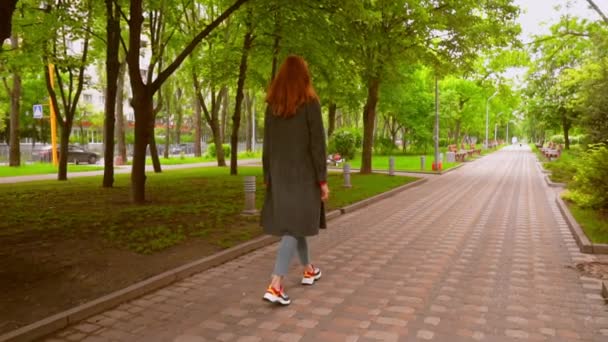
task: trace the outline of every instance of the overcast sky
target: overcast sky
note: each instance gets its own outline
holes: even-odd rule
[[[514,3],[523,10],[519,18],[519,22],[522,27],[522,39],[524,43],[530,42],[533,35],[547,34],[551,25],[559,21],[560,16],[567,14],[592,20],[602,20],[594,9],[590,9],[586,0],[514,0]],[[523,86],[523,81],[526,70],[525,68],[509,68],[505,76],[514,80],[516,85]],[[594,0],[595,4],[606,14],[608,14],[608,0]]]
[[[594,10],[590,9],[586,0],[516,0],[513,2],[523,10],[519,21],[522,27],[522,37],[524,42],[528,42],[531,35],[548,33],[551,24],[556,23],[562,14],[569,14],[594,20],[600,20],[599,16]],[[601,8],[604,13],[608,14],[608,0],[593,0]],[[558,5],[560,9],[555,9]]]

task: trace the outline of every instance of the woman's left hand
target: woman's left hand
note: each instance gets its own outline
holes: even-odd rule
[[[325,202],[328,200],[329,196],[329,189],[327,184],[326,183],[322,185],[321,184],[320,190],[321,188],[321,201]]]

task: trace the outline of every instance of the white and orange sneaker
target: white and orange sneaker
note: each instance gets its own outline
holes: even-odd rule
[[[301,284],[306,285],[313,285],[315,281],[319,280],[321,278],[322,274],[320,268],[316,267],[312,264],[313,271],[305,271],[302,279]]]
[[[273,287],[269,285],[263,297],[263,299],[268,301],[274,304],[287,305],[289,305],[291,302],[290,298],[286,295],[282,287],[280,289],[276,289]]]

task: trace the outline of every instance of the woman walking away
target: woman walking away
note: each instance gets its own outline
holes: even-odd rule
[[[283,280],[288,271],[289,264],[296,250],[304,269],[301,284],[310,285],[321,278],[321,270],[310,262],[306,237],[318,234],[318,228],[325,228],[325,214],[323,202],[327,200],[328,196],[325,137],[319,101],[312,84],[307,65],[303,58],[296,56],[288,56],[270,86],[266,99],[268,105],[265,115],[265,126],[263,152],[263,166],[266,195],[261,218],[265,233],[281,237],[271,282],[263,298],[273,303],[284,305],[291,303],[283,288]]]

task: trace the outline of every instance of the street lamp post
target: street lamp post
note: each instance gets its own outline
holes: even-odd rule
[[[504,112],[501,112],[497,114],[496,118],[495,129],[494,139],[496,142],[497,138],[497,133],[498,117]]]
[[[484,148],[488,149],[488,134],[489,114],[489,101],[498,94],[498,91],[497,91],[487,99],[486,106],[486,116],[485,135],[485,141]]]

